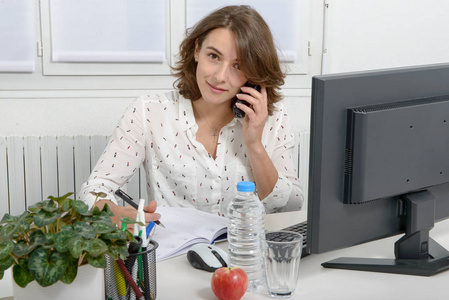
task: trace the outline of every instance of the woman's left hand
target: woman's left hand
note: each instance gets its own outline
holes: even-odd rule
[[[243,131],[244,141],[247,148],[250,148],[252,146],[261,144],[263,131],[267,116],[268,116],[267,97],[266,88],[262,86],[260,92],[259,92],[253,88],[242,86],[242,92],[250,94],[248,95],[241,93],[237,94],[238,99],[247,101],[250,105],[249,107],[243,104],[237,102],[236,105],[245,112],[245,116],[243,120],[243,126],[242,124]]]

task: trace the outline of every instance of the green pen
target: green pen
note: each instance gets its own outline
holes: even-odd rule
[[[143,285],[143,274],[142,259],[142,255],[139,255],[138,258],[138,282],[142,287]],[[143,236],[142,235],[142,231],[143,230],[139,231],[139,237]],[[140,247],[139,252],[139,253],[142,252],[142,247]]]

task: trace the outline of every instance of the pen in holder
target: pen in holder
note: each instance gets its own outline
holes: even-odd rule
[[[156,299],[156,249],[159,245],[154,241],[150,241],[147,247],[143,248],[141,252],[129,254],[128,258],[124,262],[118,261],[119,263],[115,262],[111,257],[106,256],[107,262],[107,266],[105,269],[105,294],[107,300],[126,300],[130,299],[141,300],[152,300]],[[140,295],[144,296],[139,298]]]

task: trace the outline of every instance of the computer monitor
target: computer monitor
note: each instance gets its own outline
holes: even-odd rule
[[[312,80],[312,102],[309,181],[307,253],[319,253],[380,239],[401,233],[406,233],[394,246],[396,258],[388,259],[342,258],[324,263],[324,267],[338,268],[429,276],[449,268],[449,252],[429,238],[429,232],[435,222],[449,217],[449,64],[434,65],[316,76]]]

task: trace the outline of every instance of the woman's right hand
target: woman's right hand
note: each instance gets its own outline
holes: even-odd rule
[[[136,221],[137,214],[137,210],[131,206],[126,206],[124,207],[116,204],[109,200],[105,200],[101,200],[97,201],[95,205],[100,209],[103,209],[104,205],[107,204],[113,213],[115,215],[111,217],[112,222],[116,224],[121,229],[121,221],[124,217],[128,217]],[[145,225],[147,225],[150,221],[154,221],[158,220],[162,216],[158,213],[155,213],[157,206],[156,201],[152,201],[143,209],[146,211],[145,216]],[[134,229],[134,224],[129,224],[127,229],[132,233]]]

